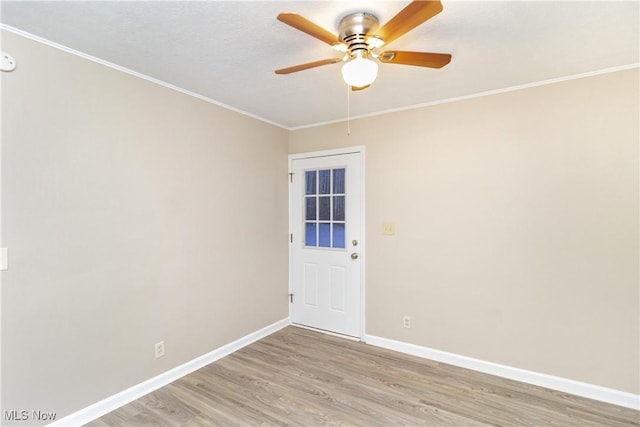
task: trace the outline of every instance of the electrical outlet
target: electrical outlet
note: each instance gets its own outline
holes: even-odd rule
[[[404,316],[403,319],[403,324],[404,328],[411,328],[411,320],[410,316]]]
[[[159,358],[165,355],[165,346],[164,341],[162,341],[155,344],[155,358]]]

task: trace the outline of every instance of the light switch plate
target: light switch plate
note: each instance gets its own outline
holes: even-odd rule
[[[8,270],[8,248],[0,248],[0,271],[3,271]]]
[[[382,230],[382,234],[385,235],[395,235],[395,224],[392,222],[384,222],[383,225]]]

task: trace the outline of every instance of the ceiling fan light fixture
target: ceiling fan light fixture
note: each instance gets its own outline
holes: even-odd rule
[[[341,18],[338,25],[338,36],[296,13],[280,13],[276,19],[323,42],[344,53],[342,58],[335,57],[275,70],[275,74],[288,74],[321,66],[343,62],[342,73],[344,81],[354,90],[367,89],[376,80],[378,69],[378,62],[433,68],[441,68],[451,62],[451,54],[405,51],[389,51],[378,53],[374,51],[394,41],[441,12],[443,8],[440,0],[413,0],[380,28],[377,16],[367,12],[350,13]]]
[[[378,69],[378,64],[374,61],[370,59],[358,56],[346,62],[342,67],[342,73],[344,81],[350,86],[355,87],[363,87],[371,84],[376,80]]]

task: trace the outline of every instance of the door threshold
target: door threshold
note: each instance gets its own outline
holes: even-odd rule
[[[342,338],[353,341],[359,342],[363,341],[358,337],[350,336],[326,330],[313,327],[292,322],[291,325],[292,326],[317,332],[336,337]]]

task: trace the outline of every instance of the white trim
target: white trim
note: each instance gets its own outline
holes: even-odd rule
[[[58,420],[49,426],[76,426],[86,424],[114,410],[162,387],[226,356],[285,327],[291,322],[286,318],[245,336],[239,339],[152,378],[118,393]]]
[[[1,136],[0,139],[0,247],[3,241],[1,237],[2,235],[1,219],[2,215],[1,203],[2,197],[1,198],[2,178],[1,180],[2,175],[1,171],[2,169],[2,149]],[[0,426],[4,425],[3,424],[4,416],[4,411],[2,395],[2,388],[0,385],[0,414],[2,414],[0,420]],[[2,296],[2,278],[3,274],[0,272],[0,319],[2,319],[2,309],[3,305]],[[2,335],[0,332],[0,384],[3,384],[2,379],[2,368],[1,370],[2,362]],[[0,102],[0,122],[1,124],[2,112],[2,102]],[[0,82],[2,80],[0,77]]]
[[[361,186],[360,190],[361,200],[361,215],[360,219],[361,227],[360,245],[361,249],[361,269],[360,273],[361,277],[361,325],[360,340],[364,342],[366,335],[366,281],[366,258],[367,260],[366,242],[366,171],[365,167],[366,163],[366,153],[365,146],[359,146],[360,150],[360,159],[361,163],[360,167],[361,173]]]
[[[444,363],[510,379],[563,392],[625,407],[640,411],[640,396],[630,393],[587,383],[512,367],[443,351],[371,335],[366,335],[366,343],[372,345]]]
[[[317,151],[310,152],[289,154],[289,168],[291,171],[292,161],[294,160],[321,157],[358,153],[364,155],[367,148],[363,145],[358,145],[360,146],[355,146],[342,148],[332,149]]]
[[[470,99],[487,96],[566,81],[631,69],[640,67],[640,63],[635,63],[582,73],[514,86],[473,94],[439,100],[392,109],[384,110],[356,116],[298,126],[287,126],[239,109],[163,81],[87,54],[16,28],[0,22],[0,28],[7,31],[63,51],[103,65],[182,93],[221,107],[287,130],[292,131],[338,123],[403,111],[416,109]]]
[[[32,34],[5,24],[0,23],[0,29],[13,33],[48,46],[85,59],[153,83],[215,105],[222,108],[229,110],[278,127],[287,130],[291,130],[283,125],[220,102],[199,94],[138,72],[71,48]]]
[[[336,337],[352,341],[362,342],[361,338],[341,334],[330,331],[325,330],[312,327],[296,323],[291,323],[291,326],[320,333],[327,335]]]
[[[360,265],[361,269],[360,273],[361,281],[361,310],[360,333],[360,340],[364,341],[366,334],[366,252],[364,249],[366,246],[366,203],[365,205],[366,177],[365,165],[366,147],[363,145],[356,146],[302,153],[289,154],[288,159],[288,169],[291,174],[293,167],[292,161],[303,159],[341,155],[357,153],[360,154],[361,170],[360,188],[361,192],[361,213],[360,220],[362,233],[361,233],[359,245],[362,249],[360,253],[361,261]],[[293,201],[292,185],[289,185],[289,234],[293,233],[294,226],[292,217]],[[289,293],[291,293],[293,288],[292,281],[292,245],[290,242],[289,247]],[[289,304],[289,319],[291,319],[291,304]]]
[[[637,68],[640,68],[640,63],[635,63],[572,75],[508,87],[451,98],[390,109],[339,119],[292,127],[287,128],[290,131],[294,131],[304,129],[345,122],[349,120],[353,121],[355,120],[410,110],[433,106],[471,99],[499,94],[562,82],[573,80]]]

